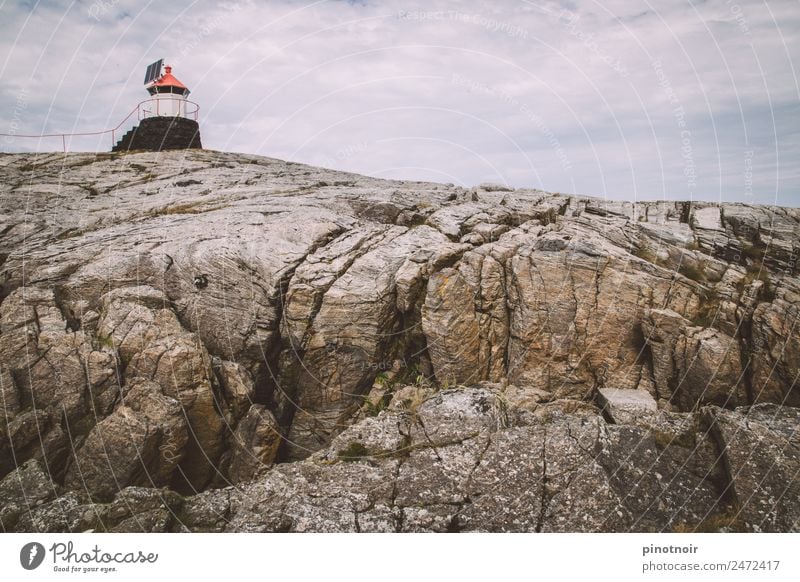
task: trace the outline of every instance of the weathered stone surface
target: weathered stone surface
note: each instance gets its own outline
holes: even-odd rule
[[[781,403],[800,408],[800,390],[798,386],[799,379],[797,372],[800,367],[800,328],[800,290],[795,287],[793,291],[786,294],[787,299],[777,298],[774,303],[759,303],[752,314],[752,334],[750,340],[750,363],[752,367],[752,397],[754,402]],[[788,287],[789,281],[783,280]]]
[[[599,400],[603,410],[616,424],[636,424],[640,417],[654,414],[658,409],[657,403],[651,394],[643,390],[624,390],[609,388],[599,389]]]
[[[103,531],[125,533],[134,533],[144,531],[159,533],[173,531],[183,502],[180,496],[168,490],[138,487],[128,487],[120,492],[113,501],[107,505],[98,507],[97,515],[88,525],[96,525],[94,529],[99,529]]]
[[[143,377],[158,385],[164,395],[176,401],[189,423],[189,439],[182,455],[181,472],[190,486],[204,487],[213,475],[221,453],[221,440],[224,424],[217,406],[217,398],[212,385],[214,378],[208,353],[196,335],[184,329],[171,309],[150,309],[138,299],[136,303],[104,296],[107,316],[100,321],[99,329],[101,333],[110,328],[108,335],[119,346],[121,358],[127,363],[126,376],[130,378]],[[119,324],[116,315],[125,313]]]
[[[52,419],[50,414],[43,410],[29,410],[17,415],[4,429],[0,434],[3,439],[2,448],[1,467],[5,473],[14,469],[16,464],[27,459],[39,459],[49,466],[53,473],[60,475],[67,457],[68,439],[62,428]]]
[[[122,490],[111,503],[94,504],[74,492],[53,500],[55,493],[44,489],[37,507],[11,525],[14,530],[43,529],[134,531],[323,531],[327,532],[390,531],[683,531],[752,530],[791,531],[797,529],[798,500],[790,474],[796,471],[796,411],[765,404],[733,411],[707,407],[700,413],[651,412],[633,424],[607,424],[601,416],[551,411],[551,416],[513,427],[498,422],[497,409],[477,404],[493,402],[498,393],[484,387],[451,389],[429,397],[419,408],[427,420],[423,430],[414,432],[415,414],[388,410],[355,424],[336,437],[331,447],[301,462],[279,464],[259,473],[253,482],[181,498],[168,491],[133,487]],[[450,412],[464,411],[460,424]],[[429,438],[428,430],[445,438]]]
[[[15,531],[26,532],[39,532],[44,533],[67,532],[78,533],[93,529],[100,507],[92,504],[76,491],[68,491],[64,495],[31,510],[22,515],[16,525]]]
[[[229,423],[234,419],[242,418],[254,403],[255,387],[249,372],[240,364],[228,361],[221,361],[217,368],[224,396],[229,414]]]
[[[436,265],[442,254],[452,254],[451,246],[442,234],[425,225],[411,231],[400,227],[389,229],[387,243],[370,248],[353,259],[352,264],[329,285],[318,307],[311,311],[312,322],[302,342],[293,344],[302,348],[284,356],[299,359],[296,376],[283,379],[304,388],[294,397],[296,407],[288,437],[292,457],[302,457],[317,449],[339,431],[355,413],[378,372],[394,359],[404,340],[412,343],[411,335],[419,335],[419,330],[407,324],[405,318],[399,316],[396,301],[397,288],[394,275],[405,263],[406,256],[414,256]]]
[[[461,430],[442,416],[449,438],[434,444],[422,431],[409,438],[395,413],[387,412],[356,425],[338,436],[329,452],[300,463],[278,466],[240,494],[234,491],[207,493],[187,501],[192,528],[241,531],[306,530],[312,522],[314,531],[654,531],[683,529],[727,510],[717,477],[715,445],[707,438],[695,415],[675,414],[661,418],[651,417],[650,426],[607,425],[599,415],[590,417],[561,414],[529,426],[498,427],[491,407],[474,408],[475,424],[464,423]],[[448,390],[427,401],[444,410],[494,398],[493,392],[478,388]],[[365,443],[358,458],[340,454],[342,444],[352,442]],[[363,513],[361,498],[375,506]],[[372,442],[394,443],[375,448]],[[305,494],[318,502],[306,501]]]
[[[142,528],[212,530],[602,530],[711,528],[705,512],[720,523],[735,506],[721,468],[693,410],[714,404],[738,420],[737,407],[766,403],[800,407],[797,371],[800,366],[798,248],[800,215],[797,209],[685,202],[618,202],[485,185],[470,190],[447,185],[382,180],[252,156],[189,149],[181,152],[106,154],[19,154],[0,157],[0,467],[0,479],[34,458],[65,494],[18,518],[15,529],[135,528],[135,522],[105,522],[82,515],[106,502],[128,486],[168,487],[185,495],[234,480],[243,490],[269,483],[258,507],[234,490],[203,491],[168,516],[155,506]],[[616,396],[653,395],[644,415],[613,404]],[[791,508],[780,506],[761,529],[790,529]],[[362,495],[361,480],[392,484],[389,494]],[[168,426],[178,436],[168,457],[160,447]],[[110,455],[100,447],[106,433],[120,443]],[[143,380],[150,396],[134,407]],[[603,397],[614,425],[601,420]],[[83,485],[78,469],[85,465],[90,485]]]
[[[508,424],[507,412],[503,401],[498,395],[484,388],[449,389],[434,395],[421,404],[416,413],[416,421],[412,428],[415,439],[435,447],[470,438],[484,431],[496,431]]]
[[[188,439],[187,424],[178,401],[161,393],[161,387],[150,381],[138,381],[134,379],[114,412],[96,425],[76,453],[74,462],[67,469],[65,485],[72,489],[85,491],[98,500],[108,499],[128,485],[159,487],[170,484],[172,476],[183,456],[186,443]]]
[[[760,404],[755,406],[739,408],[735,412],[716,408],[708,408],[703,411],[708,416],[712,432],[718,440],[728,473],[728,486],[733,499],[732,519],[742,522],[745,530],[776,532],[800,531],[800,484],[798,477],[800,470],[800,413],[797,409],[767,404]]]
[[[8,368],[2,367],[0,370],[0,417],[5,418],[12,418],[20,409],[20,403],[19,394],[14,380]]]
[[[457,270],[446,269],[437,273],[429,280],[428,291],[423,309],[422,329],[428,340],[428,350],[439,382],[446,384],[478,382],[485,379],[484,374],[485,363],[481,360],[479,323],[475,313],[471,307],[474,293]]]
[[[620,497],[620,510],[625,517],[621,531],[679,531],[703,529],[720,515],[724,515],[730,508],[724,485],[725,477],[718,461],[718,452],[697,415],[679,414],[662,412],[654,417],[649,415],[639,419],[637,426],[625,425],[609,425],[603,436],[603,449],[596,459],[609,477],[611,486]],[[606,531],[606,524],[602,524],[597,531]],[[718,527],[726,525],[721,522]]]
[[[59,495],[60,489],[57,484],[53,483],[48,473],[44,470],[39,461],[33,459],[5,476],[0,483],[0,529],[4,532],[12,531],[21,516],[46,502],[50,501]]]
[[[342,459],[355,461],[363,457],[387,457],[405,454],[410,450],[413,418],[408,413],[388,411],[376,417],[368,417],[360,422],[349,427],[333,439],[330,447],[323,458],[333,461],[337,461]]]
[[[272,413],[264,405],[254,404],[240,421],[233,434],[230,446],[230,458],[227,471],[228,479],[233,483],[240,483],[254,480],[257,475],[274,463],[280,445],[282,441],[279,427]]]
[[[732,407],[748,401],[745,375],[742,369],[739,342],[717,329],[695,326],[672,310],[651,309],[644,315],[643,330],[652,355],[655,389],[658,396],[681,410],[690,410],[701,404],[710,403]]]

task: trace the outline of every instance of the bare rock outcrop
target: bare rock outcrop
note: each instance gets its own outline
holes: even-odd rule
[[[469,190],[450,185],[381,180],[253,156],[203,151],[102,154],[17,154],[0,156],[0,479],[46,480],[54,489],[30,508],[18,499],[6,520],[13,529],[136,529],[136,516],[119,509],[126,495],[140,499],[151,529],[248,530],[646,530],[709,526],[708,515],[739,529],[796,530],[795,508],[774,500],[763,522],[742,499],[763,493],[756,482],[769,468],[741,457],[759,433],[793,444],[781,413],[766,421],[759,407],[800,408],[800,276],[800,213],[798,209],[696,202],[616,202],[487,184]],[[767,449],[790,472],[792,455]],[[100,519],[84,520],[87,507]]]
[[[735,518],[754,531],[800,531],[800,483],[796,477],[800,472],[800,451],[798,439],[800,416],[796,408],[781,407],[773,404],[759,404],[754,406],[733,411],[721,409],[709,409],[705,411],[713,434],[720,444],[727,473],[727,491],[734,503]]]
[[[659,412],[634,424],[608,424],[598,412],[569,413],[553,412],[548,418],[520,417],[503,407],[505,388],[486,384],[468,388],[459,387],[434,393],[417,408],[389,409],[349,427],[334,439],[332,445],[303,461],[279,464],[261,473],[254,482],[206,491],[186,498],[162,489],[126,487],[109,503],[93,503],[76,491],[57,498],[48,489],[35,496],[25,514],[10,523],[16,529],[91,529],[113,531],[361,532],[508,531],[512,532],[629,531],[799,531],[796,482],[787,478],[797,470],[796,411],[769,404],[732,411],[711,406],[694,413]],[[0,484],[0,495],[9,496],[11,476]],[[744,423],[756,423],[756,433],[743,428]],[[19,507],[19,498],[12,495],[11,508]],[[37,468],[26,467],[24,480]],[[754,446],[749,454],[740,445]]]
[[[187,424],[178,401],[163,394],[159,385],[151,381],[133,379],[114,412],[95,425],[75,455],[75,462],[69,466],[65,479],[65,487],[76,490],[85,490],[95,499],[110,499],[125,486],[134,485],[162,487],[170,484],[174,473],[183,457],[188,437]]]

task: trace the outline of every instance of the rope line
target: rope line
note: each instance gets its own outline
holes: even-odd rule
[[[149,99],[139,102],[137,105],[116,127],[105,130],[93,132],[59,133],[52,133],[35,135],[31,135],[12,133],[0,133],[0,137],[23,138],[38,139],[60,137],[62,138],[62,143],[63,151],[66,152],[66,138],[71,137],[101,135],[111,133],[113,146],[116,142],[115,137],[116,132],[132,117],[134,113],[137,113],[137,122],[143,119],[141,113],[143,104],[156,102],[157,110],[160,104],[161,99]],[[196,122],[198,118],[199,105],[193,101],[181,100],[179,104],[186,104],[194,106],[194,110],[186,111],[184,106],[184,114],[178,116],[186,118],[192,117]],[[151,113],[147,109],[146,113]]]

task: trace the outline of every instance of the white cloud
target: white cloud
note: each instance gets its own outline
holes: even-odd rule
[[[729,1],[640,3],[613,1],[486,3],[478,0],[349,2],[254,1],[142,3],[125,0],[86,0],[63,7],[53,2],[4,3],[0,9],[0,132],[82,131],[113,127],[146,94],[140,85],[145,65],[164,55],[201,105],[201,129],[205,147],[289,158],[385,177],[440,180],[471,184],[489,179],[524,186],[620,198],[726,199],[800,206],[800,177],[797,173],[800,92],[795,74],[800,42],[800,14],[794,1]],[[74,140],[73,148],[108,148],[110,139]],[[745,166],[753,171],[753,194],[744,189]],[[35,147],[18,139],[11,144],[0,139],[5,149]],[[42,142],[42,149],[56,149],[61,143]]]

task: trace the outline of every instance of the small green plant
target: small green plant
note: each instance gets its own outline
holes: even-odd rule
[[[96,337],[97,343],[99,346],[114,349],[115,347],[114,342],[112,337],[99,334]]]
[[[418,362],[414,362],[399,371],[393,381],[393,385],[415,386],[417,387],[428,388],[431,384],[428,378],[420,371]]]
[[[341,461],[351,462],[358,461],[370,455],[367,449],[362,443],[356,442],[351,442],[347,448],[337,452],[337,455]]]
[[[775,300],[776,296],[775,290],[770,279],[768,270],[761,261],[748,264],[745,276],[737,283],[737,288],[740,294],[744,292],[746,288],[753,284],[756,281],[760,281],[762,285],[759,290],[758,298],[762,301],[771,303]]]
[[[376,402],[370,401],[368,395],[364,397],[365,399],[363,407],[363,410],[366,416],[378,416],[382,411],[386,409],[391,401],[392,396],[391,392],[386,391]]]

